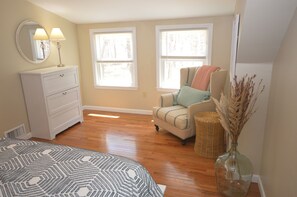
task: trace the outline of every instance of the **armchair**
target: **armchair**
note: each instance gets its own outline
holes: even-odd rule
[[[210,78],[209,88],[210,94],[210,98],[207,100],[192,104],[187,107],[185,107],[176,103],[178,92],[163,94],[162,93],[161,98],[160,107],[153,107],[153,118],[156,130],[158,132],[160,127],[164,129],[178,137],[182,140],[182,144],[184,145],[187,139],[195,135],[196,133],[195,125],[194,116],[197,112],[208,111],[215,111],[215,105],[212,99],[212,97],[219,99],[220,95],[224,88],[226,79],[227,71],[222,69],[211,73]],[[180,71],[180,83],[181,87],[188,84],[191,84],[195,74],[198,67],[192,67],[190,68],[182,68]]]

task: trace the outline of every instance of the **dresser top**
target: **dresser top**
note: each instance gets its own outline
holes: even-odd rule
[[[41,75],[49,73],[57,72],[69,69],[74,69],[78,67],[76,66],[66,66],[62,67],[52,66],[54,67],[49,67],[45,68],[37,69],[21,72],[19,73],[22,74],[39,74]]]

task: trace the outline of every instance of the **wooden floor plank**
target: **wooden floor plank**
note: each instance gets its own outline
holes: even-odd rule
[[[166,185],[165,197],[192,197],[196,196],[203,197],[216,197],[220,196],[217,192],[214,171],[214,160],[200,157],[195,154],[194,149],[195,138],[190,139],[185,146],[181,145],[181,141],[176,137],[164,130],[160,129],[160,133],[156,133],[151,115],[141,115],[109,112],[84,110],[84,122],[76,125],[57,135],[55,139],[51,141],[38,139],[34,138],[34,140],[50,142],[50,143],[67,145],[96,151],[114,154],[124,156],[140,162],[149,172],[157,183]],[[260,197],[260,193],[257,184],[253,183],[249,192],[248,197]],[[89,114],[99,114],[104,115],[119,116],[119,118],[113,118],[89,116]]]

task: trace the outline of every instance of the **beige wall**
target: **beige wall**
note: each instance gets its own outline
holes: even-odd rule
[[[68,64],[74,64],[79,65],[79,61],[76,31],[76,25],[73,24],[62,18],[48,12],[25,1],[13,0],[1,0],[0,5],[0,22],[1,26],[0,47],[0,89],[1,93],[0,100],[0,136],[2,136],[4,131],[15,127],[25,122],[26,130],[29,131],[28,122],[21,84],[20,78],[18,73],[22,71],[35,69],[52,66],[58,64],[57,49],[55,45],[52,45],[52,52],[47,60],[41,64],[33,64],[26,61],[19,55],[15,42],[15,34],[18,26],[24,19],[32,19],[43,25],[49,33],[53,27],[61,27],[62,30],[67,40],[62,43],[61,55],[63,63]]]
[[[80,49],[81,73],[83,81],[82,85],[83,97],[83,105],[99,106],[121,108],[151,110],[153,106],[158,105],[160,92],[156,91],[156,52],[155,25],[186,24],[213,23],[213,31],[212,64],[220,66],[229,70],[232,21],[232,16],[221,16],[219,17],[199,18],[195,18],[172,20],[164,20],[142,21],[132,22],[110,23],[78,25],[78,37]],[[117,27],[136,27],[138,71],[138,90],[117,90],[95,89],[94,87],[92,66],[89,29],[104,28],[114,28]]]
[[[297,137],[296,120],[297,98],[296,86],[297,82],[296,74],[297,72],[297,57],[296,53],[297,49],[297,10],[295,10],[295,14],[292,20],[275,62],[273,66],[272,82],[271,87],[271,92],[269,100],[269,107],[263,147],[263,155],[261,171],[261,177],[267,197],[277,197],[281,196],[292,197],[297,197],[297,145],[296,141]]]

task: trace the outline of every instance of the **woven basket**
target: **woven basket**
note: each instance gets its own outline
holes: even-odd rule
[[[225,152],[226,149],[224,137],[225,136],[223,127],[221,125],[219,121],[219,117],[217,113],[215,112],[200,112],[195,115],[196,133],[196,138],[194,150],[198,155],[203,157],[215,159],[220,155]]]

